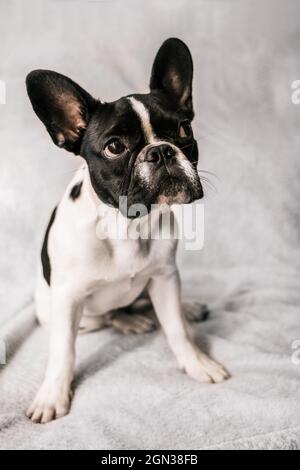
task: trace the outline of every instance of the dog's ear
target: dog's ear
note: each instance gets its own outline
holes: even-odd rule
[[[193,65],[191,54],[187,46],[180,40],[176,38],[169,38],[161,46],[155,58],[151,74],[150,87],[151,91],[160,90],[165,92],[173,98],[181,109],[187,111],[191,118],[193,117],[192,91]]]
[[[95,108],[97,102],[89,94],[73,81],[65,76],[52,71],[44,70],[37,70],[30,72],[26,79],[27,92],[35,112],[46,127],[52,139],[56,145],[74,153],[79,155],[82,138],[92,112]]]

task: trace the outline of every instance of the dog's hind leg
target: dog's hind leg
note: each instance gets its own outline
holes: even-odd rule
[[[155,313],[149,295],[144,290],[141,294],[130,306],[110,311],[102,315],[98,315],[86,308],[80,323],[79,333],[82,334],[110,327],[124,334],[134,333],[135,334],[141,334],[151,332],[159,327],[159,323]],[[205,321],[209,315],[209,311],[206,306],[197,302],[183,302],[183,311],[188,321],[193,322]]]
[[[159,324],[158,319],[155,313],[149,296],[143,293],[127,308],[120,310],[116,310],[109,313],[107,319],[107,326],[111,326],[115,329],[124,333],[146,333],[158,328]],[[194,323],[204,321],[208,319],[210,312],[207,306],[196,301],[185,301],[182,305],[184,315],[188,321]]]
[[[156,329],[158,325],[158,321],[154,312],[149,296],[146,296],[142,293],[131,305],[110,311],[104,314],[98,314],[94,302],[88,302],[84,308],[84,313],[81,319],[79,333],[81,334],[90,332],[105,328],[111,327],[116,330],[124,334],[134,333],[135,334],[140,334],[147,333]]]
[[[134,333],[139,334],[146,333],[154,330],[158,326],[153,311],[139,313],[137,312],[130,312],[129,309],[117,309],[100,316],[94,316],[85,314],[82,318],[80,323],[79,332],[81,334],[87,333],[98,330],[111,327],[116,330],[124,334]]]
[[[115,330],[119,331],[124,334],[134,333],[135,334],[141,334],[150,332],[156,329],[158,325],[156,318],[153,311],[139,313],[137,312],[131,312],[127,310],[117,310],[110,313],[109,326],[112,326]]]
[[[79,334],[83,334],[95,331],[100,330],[109,326],[107,323],[106,318],[107,314],[100,316],[89,316],[88,314],[84,314],[81,319],[78,332]]]

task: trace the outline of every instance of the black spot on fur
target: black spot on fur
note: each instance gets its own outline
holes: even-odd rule
[[[202,308],[202,321],[204,321],[208,320],[209,317],[211,312],[210,311],[208,307],[206,306],[208,305],[203,305]]]
[[[48,239],[50,230],[55,218],[57,207],[55,207],[50,218],[50,220],[46,230],[41,253],[41,258],[43,273],[45,279],[49,286],[50,286],[51,273],[51,268],[49,256],[48,251]]]
[[[83,182],[82,181],[74,185],[70,192],[70,198],[74,201],[80,196],[81,192],[81,190]]]

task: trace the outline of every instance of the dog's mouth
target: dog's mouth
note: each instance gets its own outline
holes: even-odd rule
[[[137,212],[132,208],[137,208],[139,213],[139,208],[144,208],[144,212],[149,213],[155,206],[160,205],[189,204],[203,197],[203,188],[199,177],[197,173],[191,178],[187,177],[184,173],[179,171],[178,173],[174,174],[165,173],[161,174],[158,180],[149,181],[146,183],[138,178],[134,181],[127,195],[127,211],[126,216],[131,218],[130,213],[133,213],[132,217],[138,217],[142,214],[133,215]]]
[[[196,168],[176,146],[170,147],[174,152],[172,157],[168,159],[164,157],[157,161],[147,160],[145,156],[149,150],[157,151],[157,146],[145,147],[137,156],[133,156],[131,161],[129,161],[127,177],[121,194],[126,196],[126,201],[128,209],[127,216],[129,212],[136,212],[129,208],[133,206],[144,206],[143,213],[145,213],[145,207],[148,214],[156,205],[188,204],[203,197],[203,188]]]

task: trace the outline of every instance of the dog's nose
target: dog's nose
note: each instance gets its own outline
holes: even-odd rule
[[[157,164],[164,160],[162,159],[168,160],[172,158],[175,154],[175,151],[170,145],[166,144],[162,144],[158,145],[154,145],[148,148],[148,149],[145,156],[145,161],[150,162],[157,163]]]

